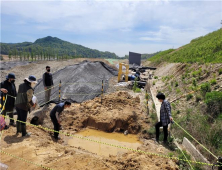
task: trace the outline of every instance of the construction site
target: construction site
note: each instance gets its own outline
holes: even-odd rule
[[[8,57],[4,55],[5,61],[1,63],[1,80],[10,73],[15,73],[16,77],[16,87],[23,82],[24,78],[28,77],[31,73],[36,76],[38,82],[34,89],[34,94],[38,100],[38,106],[28,116],[26,124],[27,130],[32,133],[30,137],[21,137],[16,134],[16,128],[12,127],[6,130],[1,131],[1,170],[29,169],[34,170],[46,169],[51,170],[71,170],[75,169],[84,170],[104,170],[108,169],[113,170],[132,170],[136,169],[163,170],[196,169],[193,167],[199,167],[199,169],[219,169],[219,157],[213,153],[214,149],[205,147],[196,137],[195,133],[190,135],[189,129],[184,129],[174,118],[174,123],[169,126],[169,146],[165,147],[162,143],[158,144],[153,140],[155,137],[155,124],[160,118],[160,109],[161,103],[157,100],[156,96],[159,91],[164,92],[171,103],[176,103],[171,107],[174,113],[180,106],[180,112],[183,112],[183,108],[188,104],[186,98],[187,94],[196,94],[195,90],[186,90],[182,93],[175,93],[166,88],[163,79],[170,78],[172,82],[176,82],[186,69],[186,64],[173,64],[163,63],[159,65],[153,65],[148,61],[142,60],[140,65],[130,63],[130,60],[115,60],[111,62],[105,59],[72,59],[60,61],[42,61],[22,63],[7,61]],[[53,137],[54,130],[50,117],[50,112],[56,104],[69,100],[72,104],[70,108],[64,110],[61,116],[61,121],[62,129],[58,132],[61,139],[57,141]],[[51,93],[50,100],[47,105],[44,100],[44,88],[42,80],[46,65],[50,65],[54,83],[54,87]],[[222,91],[222,75],[217,75],[217,90]],[[217,72],[222,66],[221,64],[213,64],[209,66],[212,72]],[[204,82],[210,79],[210,74],[201,80]],[[16,112],[14,116],[15,122],[17,119]],[[10,121],[6,116],[6,122]],[[195,107],[190,101],[189,104]],[[196,68],[195,64],[191,67]]]

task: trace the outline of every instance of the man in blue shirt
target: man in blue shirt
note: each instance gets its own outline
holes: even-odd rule
[[[69,108],[71,105],[71,103],[67,101],[66,102],[57,104],[52,110],[50,113],[50,116],[53,123],[55,132],[54,133],[54,137],[57,141],[59,139],[58,135],[60,134],[58,133],[60,129],[61,123],[60,115],[64,109]]]
[[[164,144],[167,144],[168,130],[168,124],[172,122],[173,120],[172,116],[171,115],[171,108],[170,103],[166,100],[165,99],[165,95],[162,93],[158,93],[156,97],[158,98],[159,102],[163,103],[161,104],[160,113],[160,122],[159,122],[155,125],[156,131],[156,140],[159,144],[159,129],[162,125],[163,126],[164,136]]]

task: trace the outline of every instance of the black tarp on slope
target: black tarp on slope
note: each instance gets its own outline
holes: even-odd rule
[[[53,89],[52,90],[51,95],[51,99],[55,98],[57,98],[51,101],[58,104],[59,94],[59,86],[57,86],[61,80],[62,84],[61,91],[61,100],[68,100],[72,102],[78,102],[78,103],[82,102],[86,100],[92,99],[100,95],[101,91],[102,83],[102,79],[105,83],[104,88],[104,93],[108,87],[108,80],[113,76],[117,76],[119,72],[103,62],[98,61],[94,62],[84,61],[82,62],[74,65],[68,66],[54,73],[53,74],[53,79],[55,88]],[[45,93],[41,91],[45,90],[44,89],[42,79],[39,79],[34,92],[37,97],[38,101],[40,105],[44,103],[45,103]]]

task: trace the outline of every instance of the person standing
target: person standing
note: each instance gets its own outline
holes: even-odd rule
[[[54,84],[53,83],[52,73],[51,75],[50,71],[50,66],[46,66],[46,71],[43,75],[43,82],[45,93],[45,103],[48,104],[50,99],[51,92],[51,88],[52,88]]]
[[[17,122],[17,134],[20,132],[22,132],[22,136],[29,136],[32,134],[26,132],[26,123],[21,123],[24,122],[26,122],[28,112],[30,112],[31,107],[35,107],[35,105],[32,100],[33,96],[33,92],[34,92],[33,88],[34,88],[37,82],[35,76],[31,75],[29,77],[24,79],[24,83],[20,84],[19,87],[18,92],[15,103],[16,109],[18,115]],[[21,120],[22,122],[20,122]]]
[[[14,83],[16,78],[15,77],[14,73],[10,73],[6,76],[6,80],[2,82],[1,82],[0,86],[1,94],[1,104],[3,111],[2,110],[2,115],[6,116],[8,114],[10,118],[10,122],[9,125],[15,126],[14,120],[13,117],[13,112],[15,105],[15,98],[17,94],[15,85]],[[4,102],[6,95],[8,95],[7,97],[6,104],[5,101]],[[5,129],[8,129],[9,126],[8,127],[6,124]],[[4,104],[5,103],[5,106],[3,109]]]
[[[155,125],[156,131],[156,140],[159,144],[159,129],[162,125],[163,126],[164,136],[164,144],[165,144],[169,143],[167,142],[168,132],[168,124],[172,122],[173,120],[172,116],[171,115],[171,108],[170,103],[166,100],[165,99],[165,95],[162,93],[158,93],[156,97],[158,98],[159,102],[163,103],[161,104],[160,113],[160,122],[159,122]]]
[[[52,110],[50,113],[50,115],[52,122],[54,126],[54,137],[57,141],[59,138],[59,133],[58,133],[60,129],[61,123],[60,115],[64,109],[69,108],[71,105],[71,103],[67,101],[66,102],[57,104]]]

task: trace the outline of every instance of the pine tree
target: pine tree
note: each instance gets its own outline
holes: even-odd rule
[[[8,55],[9,59],[10,60],[11,60],[12,54],[11,49],[9,52],[9,57]]]
[[[33,50],[31,47],[31,57],[33,63],[33,61],[34,55]]]

